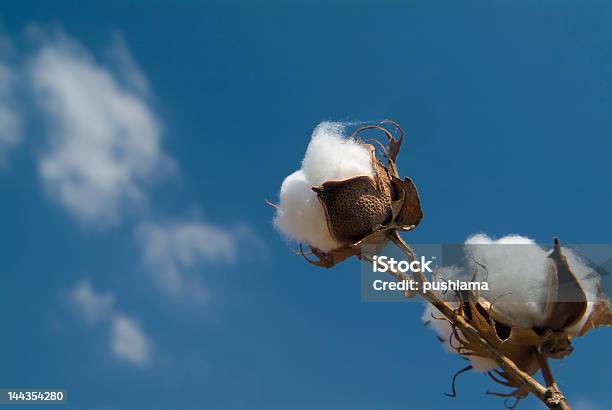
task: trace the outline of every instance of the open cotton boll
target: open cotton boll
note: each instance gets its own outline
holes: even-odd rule
[[[514,326],[529,328],[542,324],[548,318],[545,309],[548,294],[549,274],[551,263],[545,251],[532,240],[523,236],[511,235],[495,240],[483,234],[479,234],[469,237],[466,241],[466,252],[469,258],[474,260],[487,268],[487,272],[481,272],[478,280],[488,280],[489,290],[481,292],[481,296],[491,302],[495,302],[495,308]],[[474,269],[479,268],[476,263],[470,261]]]
[[[308,182],[313,186],[317,186],[327,181],[344,180],[362,175],[372,176],[373,172],[370,151],[363,145],[345,137],[345,128],[341,123],[322,122],[315,129],[302,164],[302,168]]]
[[[449,322],[443,318],[443,316],[441,312],[431,304],[427,304],[422,317],[423,322],[428,323],[434,330],[442,340],[443,346],[445,350],[451,353],[458,354],[455,348],[451,347],[451,336],[453,332],[452,328]],[[496,362],[488,358],[476,356],[463,356],[469,359],[470,363],[473,367],[473,369],[479,372],[486,372],[496,368],[497,366]],[[457,302],[450,302],[451,307],[456,308],[457,306]],[[458,342],[454,336],[453,338],[453,342],[456,347]],[[456,331],[461,335],[460,329]]]
[[[296,241],[306,243],[322,251],[327,252],[345,245],[335,240],[330,233],[324,209],[312,187],[320,185],[327,181],[337,181],[349,179],[358,176],[372,176],[373,172],[370,152],[365,146],[345,137],[345,128],[341,123],[323,122],[317,126],[313,132],[311,140],[302,163],[302,168],[287,177],[282,184],[280,195],[280,202],[274,222],[275,227],[286,236]]]
[[[298,170],[285,178],[281,187],[280,202],[274,221],[275,227],[286,236],[296,241],[308,243],[323,251],[329,251],[342,245],[334,240],[329,231],[324,210],[316,196],[315,192],[311,189],[312,185],[307,181],[302,170]]]

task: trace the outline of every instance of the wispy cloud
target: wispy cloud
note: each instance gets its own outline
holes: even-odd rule
[[[143,222],[138,230],[137,238],[142,250],[142,257],[153,275],[154,281],[164,292],[173,297],[187,296],[194,301],[202,302],[207,299],[208,293],[200,278],[194,274],[192,269],[205,263],[212,264],[226,264],[235,262],[238,251],[238,236],[230,230],[219,227],[197,220],[175,220],[170,222]]]
[[[113,353],[119,358],[124,360],[133,365],[142,366],[150,362],[151,351],[149,339],[145,334],[138,323],[134,319],[121,314],[116,314],[113,320],[112,327],[112,340],[111,344]]]
[[[96,61],[88,51],[66,36],[58,35],[57,38],[44,42],[39,51],[30,59],[28,74],[39,106],[48,122],[46,128],[49,139],[48,147],[39,160],[40,175],[50,195],[82,222],[97,225],[118,222],[126,205],[141,205],[146,202],[145,187],[147,182],[170,168],[171,161],[161,148],[161,126],[144,97],[121,83],[109,68]],[[141,89],[145,78],[134,63],[124,43],[117,42],[114,49],[126,68],[131,74],[127,77],[136,89]]]
[[[88,323],[110,326],[110,349],[114,356],[123,361],[135,366],[143,366],[150,363],[152,354],[152,344],[149,338],[143,330],[136,319],[128,316],[117,308],[114,294],[110,292],[100,292],[95,290],[89,281],[83,280],[67,293],[70,304],[78,315]]]
[[[6,57],[12,47],[10,41],[0,33],[0,166],[6,161],[7,152],[15,146],[21,141],[23,125],[21,115],[15,103],[16,95],[16,89],[18,85],[18,76],[14,68],[6,61]]]
[[[117,72],[124,84],[140,94],[145,95],[149,94],[150,90],[149,83],[147,78],[132,55],[124,38],[119,32],[113,34],[113,39],[111,45],[108,49],[108,53],[112,59],[116,64],[118,68]]]
[[[3,145],[17,144],[21,131],[20,112],[3,103],[3,97],[14,84],[25,89],[42,115],[43,142],[36,158],[42,185],[51,200],[65,209],[69,215],[86,227],[121,226],[136,233],[143,263],[157,287],[167,296],[201,302],[209,300],[209,291],[199,271],[205,265],[219,266],[231,264],[246,250],[260,253],[265,247],[256,234],[246,225],[214,225],[195,218],[185,218],[180,215],[162,216],[152,222],[150,214],[158,215],[148,189],[151,182],[178,170],[177,162],[162,146],[162,121],[151,108],[152,88],[122,36],[116,32],[102,59],[60,30],[50,31],[34,23],[30,29],[37,45],[32,52],[24,52],[18,58],[24,65],[3,65],[0,52],[0,158]],[[99,321],[103,310],[112,308],[114,302],[106,295],[98,300],[91,288],[82,283],[72,298],[83,305],[83,314],[89,322]],[[16,81],[15,72],[23,72]],[[250,243],[248,248],[238,243]]]
[[[69,296],[70,301],[84,320],[91,323],[95,323],[108,318],[112,315],[115,307],[115,298],[113,294],[109,292],[105,293],[99,293],[94,290],[90,282],[83,280],[74,288],[70,291]]]

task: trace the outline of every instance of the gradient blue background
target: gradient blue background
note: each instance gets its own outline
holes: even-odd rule
[[[33,130],[11,160],[11,167],[0,172],[0,247],[2,255],[0,297],[0,387],[64,387],[70,392],[70,409],[446,409],[503,408],[503,401],[483,395],[486,389],[499,389],[483,375],[467,374],[459,380],[459,398],[446,399],[451,377],[465,362],[442,351],[433,333],[420,325],[421,304],[363,303],[360,299],[359,263],[352,260],[330,271],[315,269],[293,254],[271,226],[272,211],[263,198],[275,198],[283,178],[298,167],[313,128],[321,120],[371,120],[394,117],[409,133],[400,161],[400,173],[411,176],[420,188],[426,218],[408,240],[417,243],[460,242],[475,231],[497,236],[517,232],[548,243],[554,235],[573,243],[611,243],[612,68],[612,4],[605,1],[483,1],[236,2],[11,2],[0,9],[6,34],[19,37],[28,23],[55,24],[91,50],[102,49],[113,32],[120,31],[147,77],[156,96],[155,111],[165,121],[164,145],[181,166],[182,179],[152,193],[151,199],[166,214],[182,211],[185,202],[198,201],[211,222],[247,222],[267,244],[265,256],[248,255],[234,266],[202,269],[220,296],[204,308],[165,303],[143,279],[131,233],[121,227],[99,231],[83,229],[46,198],[27,150],[35,150],[41,137]],[[162,356],[154,365],[138,370],[109,359],[104,332],[81,325],[64,305],[63,293],[85,274],[100,288],[116,292],[125,311],[137,314]],[[603,329],[575,342],[576,353],[555,368],[562,389],[585,410],[610,408],[610,331]],[[540,408],[531,399],[520,408]]]

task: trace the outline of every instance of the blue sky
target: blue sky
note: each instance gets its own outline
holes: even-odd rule
[[[129,2],[15,2],[2,8],[0,54],[0,246],[2,250],[0,316],[3,324],[0,387],[60,387],[69,390],[71,409],[381,409],[502,408],[502,401],[483,395],[494,386],[483,375],[464,374],[455,401],[444,397],[453,373],[465,364],[443,352],[432,332],[420,325],[421,305],[361,302],[358,261],[350,261],[330,271],[314,269],[295,256],[271,226],[272,211],[263,200],[275,198],[283,178],[298,167],[313,128],[322,120],[363,121],[394,117],[409,134],[399,163],[401,173],[412,177],[420,189],[426,219],[408,239],[415,243],[459,243],[476,231],[498,236],[516,232],[548,244],[554,235],[572,243],[611,243],[612,78],[612,6],[607,1],[576,2],[446,1],[320,2]],[[610,335],[604,328],[576,342],[574,355],[555,367],[560,384],[581,410],[602,410],[609,399]],[[528,400],[521,408],[536,409],[539,404]]]

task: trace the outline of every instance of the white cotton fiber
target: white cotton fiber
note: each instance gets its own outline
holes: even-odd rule
[[[329,231],[324,210],[312,188],[330,180],[343,180],[357,176],[366,175],[373,176],[370,153],[366,147],[346,138],[344,134],[344,126],[339,123],[323,122],[316,127],[312,135],[301,169],[286,177],[282,185],[280,195],[280,203],[274,221],[274,225],[279,231],[292,240],[309,244],[323,251],[329,251],[344,245],[333,239]]]
[[[547,252],[529,238],[513,235],[494,240],[483,234],[478,234],[468,238],[465,243],[470,265],[473,269],[480,269],[478,280],[487,280],[490,290],[481,292],[481,296],[494,304],[495,308],[511,321],[512,325],[530,328],[543,323],[546,318],[545,306],[547,299],[551,261],[547,256]],[[486,273],[474,262],[472,258],[487,269]]]
[[[442,339],[442,343],[445,350],[455,354],[459,354],[453,346],[458,347],[459,343],[456,337],[452,336],[452,347],[451,344],[451,336],[453,332],[450,324],[444,317],[440,311],[432,305],[428,303],[422,317],[423,322],[428,323],[431,327],[438,335]],[[481,372],[489,371],[497,367],[496,362],[488,358],[473,356],[465,356],[476,371]],[[450,303],[451,307],[456,308],[458,304],[455,302]],[[460,331],[457,329],[458,334],[462,335]]]
[[[296,241],[312,244],[322,251],[328,251],[341,245],[333,239],[327,226],[324,210],[306,179],[302,170],[298,170],[286,178],[281,187],[279,208],[274,221],[276,228],[286,236]]]
[[[302,169],[309,183],[315,186],[331,180],[343,180],[357,176],[366,175],[373,176],[370,151],[361,144],[346,138],[344,134],[344,126],[339,123],[323,122],[316,127],[312,135],[311,140],[302,164]]]

